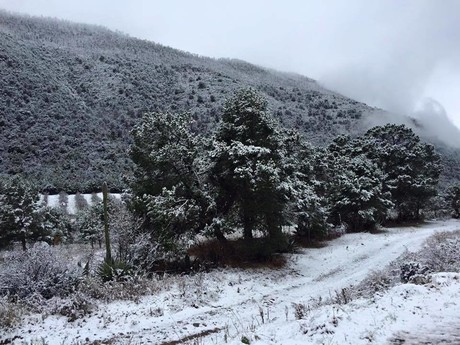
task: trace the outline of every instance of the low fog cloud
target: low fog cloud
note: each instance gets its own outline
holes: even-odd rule
[[[378,48],[343,64],[338,64],[335,69],[325,72],[320,78],[323,83],[343,93],[394,112],[409,114],[413,112],[420,99],[425,96],[432,83],[440,82],[436,79],[436,73],[440,68],[457,76],[460,71],[460,1],[417,1],[411,6],[395,5],[393,9],[388,6],[382,6],[380,16],[375,24],[382,29],[374,30],[374,34],[361,44],[370,46],[374,43]],[[455,111],[460,109],[451,109]]]

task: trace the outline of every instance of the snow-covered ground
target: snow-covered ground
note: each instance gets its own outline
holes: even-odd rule
[[[101,340],[116,344],[271,344],[418,344],[428,340],[430,344],[460,344],[460,273],[436,273],[431,283],[424,285],[401,284],[370,298],[355,299],[346,304],[319,303],[319,297],[323,300],[341,293],[342,289],[358,284],[372,271],[381,269],[408,250],[413,251],[420,249],[426,239],[437,231],[460,230],[460,222],[452,220],[428,223],[417,227],[393,228],[377,234],[362,233],[345,235],[328,243],[324,248],[303,249],[298,253],[288,255],[288,264],[282,269],[221,269],[184,277],[164,277],[157,293],[147,295],[138,301],[118,301],[99,305],[92,315],[71,322],[61,315],[44,317],[40,314],[27,316],[20,327],[6,333],[6,338],[21,337],[14,340],[19,344],[37,339],[47,344],[65,344],[86,343]],[[298,320],[299,307],[304,315]]]

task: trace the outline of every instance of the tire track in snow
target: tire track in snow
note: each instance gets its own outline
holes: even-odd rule
[[[308,303],[310,298],[325,297],[335,291],[358,283],[364,279],[372,269],[381,269],[402,254],[407,249],[418,250],[426,238],[438,231],[459,229],[459,222],[434,222],[418,228],[391,229],[387,232],[374,235],[362,233],[358,234],[349,234],[328,243],[326,247],[315,249],[306,249],[299,254],[289,254],[287,267],[279,270],[235,270],[213,271],[207,274],[205,281],[213,283],[214,287],[218,287],[217,300],[211,302],[204,297],[201,303],[191,305],[190,300],[180,298],[178,294],[165,292],[159,295],[145,296],[142,303],[129,305],[113,303],[101,306],[97,317],[81,319],[78,326],[52,319],[37,325],[36,330],[52,326],[47,333],[55,336],[64,335],[72,336],[84,332],[96,340],[122,344],[129,340],[131,344],[142,343],[160,344],[169,341],[174,341],[216,329],[223,330],[211,335],[210,343],[223,343],[224,337],[231,339],[249,330],[256,331],[258,327],[267,322],[274,325],[286,319],[294,320],[292,303]],[[164,308],[164,314],[159,316],[151,315],[150,309],[158,307]],[[99,317],[112,319],[101,327],[93,321]],[[27,339],[33,339],[33,334]]]
[[[194,324],[198,320],[203,324],[213,327],[221,327],[230,337],[235,336],[245,331],[245,327],[254,330],[264,322],[268,322],[267,318],[274,317],[279,318],[284,316],[287,309],[291,307],[292,303],[307,302],[311,298],[325,297],[336,291],[361,282],[373,269],[381,269],[400,256],[407,250],[414,251],[420,248],[424,241],[436,231],[451,231],[458,228],[458,223],[432,223],[419,227],[391,229],[386,232],[373,235],[364,233],[356,234],[348,234],[331,242],[328,246],[316,249],[306,249],[300,254],[291,254],[291,261],[287,270],[301,271],[300,276],[295,276],[278,286],[274,284],[272,288],[262,294],[252,296],[246,299],[240,299],[231,304],[215,306],[212,311],[199,312],[193,315],[177,319],[169,325],[162,323],[161,328],[164,332],[166,326],[171,328],[166,333],[173,334],[172,330],[180,323],[181,325]],[[148,334],[155,338],[155,333],[161,330],[154,328]],[[225,324],[221,324],[215,319],[220,319],[222,323],[228,320]],[[316,270],[310,268],[315,266],[319,266]],[[198,333],[205,329],[197,329]],[[267,307],[267,300],[271,302]],[[144,340],[147,335],[143,333]],[[265,315],[263,321],[261,315]],[[334,264],[339,261],[339,265]]]

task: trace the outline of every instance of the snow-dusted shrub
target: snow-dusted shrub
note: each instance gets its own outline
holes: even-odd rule
[[[292,303],[292,305],[294,309],[294,315],[297,320],[300,320],[306,318],[306,317],[311,311],[311,307],[305,304],[299,303]]]
[[[156,260],[161,258],[165,258],[164,251],[161,250],[161,246],[156,242],[151,240],[149,233],[142,233],[132,237],[129,242],[126,238],[124,243],[127,244],[126,255],[126,260],[134,266],[139,267],[143,267],[147,268],[152,266]]]
[[[455,232],[440,232],[428,238],[423,249],[413,255],[405,262],[401,266],[401,271],[400,276],[402,282],[407,283],[424,284],[430,281],[429,274],[439,272],[460,272],[460,231]]]
[[[429,267],[426,266],[416,262],[410,262],[408,263],[404,263],[401,267],[401,271],[400,276],[401,282],[405,283],[423,280],[424,279],[419,279],[423,276],[429,271]]]
[[[134,272],[131,268],[126,262],[122,261],[116,261],[109,262],[105,261],[100,264],[97,270],[98,275],[104,282],[116,280],[114,281],[125,281],[130,280],[134,273]]]
[[[387,268],[386,270],[371,271],[367,277],[356,287],[356,291],[358,295],[362,295],[369,296],[379,292],[385,291],[386,290],[393,285],[396,280],[397,279],[393,279],[393,275],[390,273],[393,271]]]
[[[24,252],[14,252],[7,259],[4,266],[0,272],[0,295],[16,296],[21,299],[35,296],[46,299],[56,296],[66,296],[75,290],[80,280],[81,270],[76,266],[67,261],[60,247],[51,247],[45,243],[37,243],[34,247]]]
[[[109,281],[104,283],[97,277],[88,277],[81,281],[78,291],[89,298],[109,302],[116,300],[129,300],[137,302],[143,296],[155,293],[160,290],[160,287],[164,288],[164,282],[160,283],[155,279],[150,278],[141,275],[137,275],[128,280],[122,281]]]
[[[6,329],[11,327],[15,325],[19,321],[21,313],[21,308],[18,304],[10,302],[6,296],[2,296],[0,299],[0,329]]]
[[[96,309],[96,305],[92,301],[86,294],[80,292],[76,292],[70,296],[66,299],[60,300],[58,305],[54,313],[62,315],[67,317],[69,321],[74,321],[85,316],[89,314]]]
[[[460,231],[451,233],[449,232],[441,232],[436,234],[428,239],[424,248],[419,254],[421,262],[429,268],[431,272],[460,272]]]

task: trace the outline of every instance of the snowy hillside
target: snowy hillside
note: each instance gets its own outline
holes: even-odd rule
[[[146,41],[137,39],[99,27],[72,23],[51,19],[19,16],[0,11],[0,156],[0,171],[7,174],[23,173],[38,181],[42,190],[50,193],[69,192],[94,192],[106,180],[111,191],[122,191],[126,186],[124,177],[133,168],[126,151],[131,141],[129,132],[145,112],[192,113],[197,131],[210,132],[220,119],[224,102],[238,89],[251,87],[259,91],[268,101],[270,113],[284,126],[297,129],[312,143],[322,145],[329,143],[338,134],[361,134],[371,126],[389,122],[409,124],[425,140],[439,141],[446,137],[446,132],[436,126],[436,133],[428,133],[433,127],[433,121],[415,121],[405,114],[395,115],[363,104],[326,89],[313,80],[303,76],[275,71],[233,59],[214,59],[201,57]],[[445,154],[453,161],[445,160],[447,179],[457,179],[460,153]],[[456,130],[448,123],[451,129],[449,136],[455,136]]]
[[[460,230],[460,221],[437,221],[414,227],[385,229],[377,234],[362,233],[345,235],[320,248],[301,249],[297,254],[288,254],[288,264],[282,269],[220,269],[188,276],[165,276],[148,286],[139,287],[146,295],[132,301],[117,301],[99,304],[90,314],[72,321],[63,316],[40,314],[25,316],[21,325],[14,330],[7,331],[3,338],[15,339],[16,345],[37,340],[44,344],[102,343],[119,344],[293,344],[419,344],[422,338],[436,344],[460,344],[460,335],[458,331],[460,295],[460,273],[436,273],[424,276],[423,282],[391,285],[386,289],[382,288],[387,265],[404,255],[396,267],[412,257],[410,253],[425,248],[433,248],[433,240],[427,245],[425,241],[435,233]],[[372,295],[358,294],[358,290],[373,290]],[[458,236],[447,240],[458,244]]]

